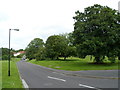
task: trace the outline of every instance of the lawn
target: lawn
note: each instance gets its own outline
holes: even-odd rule
[[[20,78],[16,64],[16,61],[20,60],[18,59],[12,59],[11,63],[10,61],[11,67],[11,76],[8,76],[8,61],[5,60],[1,61],[0,62],[2,65],[2,88],[23,88],[22,81],[21,82]]]
[[[28,61],[28,62],[39,65],[51,68],[62,70],[76,71],[85,70],[117,70],[118,69],[118,65],[119,61],[117,59],[116,63],[111,64],[110,61],[106,60],[105,63],[106,64],[95,64],[91,63],[94,61],[90,61],[90,57],[88,56],[84,59],[82,59],[73,57],[67,58],[68,59],[64,61],[63,59],[59,60],[44,60],[40,61],[32,60]]]

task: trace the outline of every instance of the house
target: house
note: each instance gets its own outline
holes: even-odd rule
[[[23,54],[26,52],[24,51],[20,51],[16,53],[14,53],[14,56],[19,56],[17,55]]]

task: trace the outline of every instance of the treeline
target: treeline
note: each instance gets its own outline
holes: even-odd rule
[[[45,44],[42,39],[38,38],[36,38],[30,42],[26,49],[26,54],[27,58],[31,59],[29,60],[34,59],[39,60],[43,60],[47,58],[51,58],[52,60],[55,59],[59,59],[59,57],[64,57],[64,59],[65,59],[70,56],[76,56],[76,47],[71,44],[70,41],[70,34],[63,34],[59,35],[53,35],[49,37],[48,38]]]
[[[26,57],[30,59],[43,60],[47,58],[55,59],[59,59],[59,57],[64,57],[65,60],[66,58],[67,57],[72,56],[76,56],[81,58],[85,58],[88,55],[94,56],[95,57],[94,62],[97,63],[103,63],[103,62],[105,59],[105,57],[109,57],[108,58],[113,64],[115,61],[117,57],[120,61],[120,14],[118,11],[111,8],[107,6],[103,6],[96,4],[93,6],[91,6],[84,9],[84,12],[77,11],[76,10],[75,15],[73,18],[75,22],[74,25],[74,30],[72,33],[65,35],[55,35],[48,37],[47,41],[44,43],[42,39],[36,38],[30,42],[26,49]]]
[[[4,47],[0,48],[0,59],[3,60],[8,60],[9,50],[8,48],[2,48]],[[15,50],[11,48],[10,51],[10,57],[13,58],[15,57],[14,55],[14,53],[16,53],[20,51],[25,51],[23,49]],[[22,58],[23,55],[19,55],[17,56],[16,57],[18,58]]]

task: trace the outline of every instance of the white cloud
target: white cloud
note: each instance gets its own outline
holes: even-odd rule
[[[41,38],[45,41],[46,40],[48,36],[56,34],[69,32],[73,31],[73,27],[74,21],[72,18],[75,14],[74,14],[76,10],[83,11],[85,10],[83,9],[94,4],[99,4],[111,7],[111,8],[118,9],[118,1],[120,0],[2,0],[0,4],[0,33],[1,31],[0,39],[1,43],[0,44],[1,47],[8,47],[8,32],[9,28],[19,28],[20,30],[19,32],[13,31],[11,31],[11,47],[15,49],[25,48],[31,40],[32,40],[37,37]]]

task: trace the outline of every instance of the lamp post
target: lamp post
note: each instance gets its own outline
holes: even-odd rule
[[[8,64],[8,76],[10,76],[10,40],[11,30],[19,31],[19,29],[9,29],[9,50],[8,61],[9,59]]]

